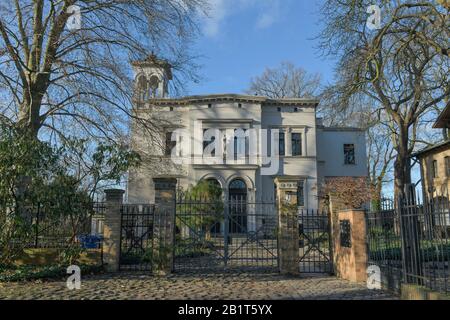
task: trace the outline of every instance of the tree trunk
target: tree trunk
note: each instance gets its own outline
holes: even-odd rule
[[[406,128],[399,126],[399,132],[397,144],[397,154],[394,165],[395,189],[395,199],[398,199],[399,196],[404,195],[405,190],[405,186],[411,184],[411,162],[410,155],[408,151],[409,147],[409,141],[408,128]]]
[[[381,211],[382,209],[382,198],[381,200],[382,192],[382,178],[378,177],[376,180],[376,182],[372,184],[371,196],[372,202],[372,209],[375,211]]]

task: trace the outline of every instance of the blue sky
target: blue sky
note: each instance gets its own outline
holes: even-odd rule
[[[284,61],[288,61],[313,73],[320,73],[324,83],[333,81],[334,63],[330,58],[320,56],[315,38],[321,30],[319,9],[323,0],[210,0],[212,7],[210,17],[203,20],[201,25],[203,34],[196,42],[193,51],[202,56],[197,62],[201,65],[200,73],[203,78],[201,82],[197,84],[191,83],[187,89],[189,95],[223,93],[242,93],[248,88],[251,78],[260,75],[266,67],[275,67]],[[392,192],[392,184],[387,184],[385,191],[388,195]],[[414,181],[419,179],[418,170],[413,170]]]
[[[322,74],[324,81],[331,81],[333,77],[333,62],[320,56],[315,47],[317,41],[312,39],[320,32],[319,17],[319,10],[321,1],[301,0],[210,0],[213,7],[209,17],[204,19],[201,26],[203,35],[195,42],[194,52],[202,56],[197,62],[202,66],[201,71],[202,81],[198,84],[191,84],[188,88],[188,94],[237,93],[241,93],[248,87],[252,77],[260,75],[266,67],[275,67],[284,61],[289,61],[310,72]]]

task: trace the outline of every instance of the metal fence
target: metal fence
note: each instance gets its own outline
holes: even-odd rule
[[[88,249],[100,248],[101,241],[103,234],[103,227],[105,204],[101,202],[94,202],[88,205],[83,205],[75,203],[71,204],[71,208],[66,211],[50,206],[46,206],[39,203],[35,205],[25,207],[21,214],[28,230],[28,236],[22,237],[22,241],[26,242],[20,244],[25,248],[64,248],[73,245],[80,245]]]
[[[407,196],[395,202],[391,201],[384,204],[381,210],[376,210],[368,213],[367,218],[369,264],[379,266],[381,270],[381,281],[384,286],[398,292],[402,283],[421,285],[433,290],[446,293],[450,292],[450,273],[449,269],[450,259],[450,204],[448,196],[441,196],[431,195],[422,200],[417,197],[414,192],[410,191]]]

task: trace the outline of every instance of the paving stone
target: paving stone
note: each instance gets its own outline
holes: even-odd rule
[[[246,300],[274,300],[281,299],[298,300],[302,299],[311,300],[317,299],[376,300],[397,299],[399,298],[385,291],[368,290],[363,284],[355,284],[329,276],[299,277],[285,277],[278,274],[202,274],[190,275],[180,274],[172,275],[167,278],[155,277],[144,274],[132,274],[120,273],[94,276],[82,277],[82,289],[74,291],[68,290],[65,283],[61,281],[39,282],[0,283],[0,299],[20,299],[71,300],[103,299],[108,300],[124,299],[139,300],[207,299]]]

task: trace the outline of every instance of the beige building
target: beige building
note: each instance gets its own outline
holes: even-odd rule
[[[321,181],[326,178],[343,176],[362,177],[367,176],[367,163],[364,131],[357,129],[324,127],[315,110],[320,101],[311,99],[270,99],[266,97],[234,94],[219,94],[176,98],[170,97],[168,82],[172,79],[171,66],[151,55],[144,61],[133,63],[137,100],[133,111],[139,118],[147,118],[160,125],[160,132],[154,132],[153,136],[132,122],[132,147],[144,154],[144,166],[130,171],[127,192],[128,201],[132,203],[145,203],[154,201],[154,187],[152,177],[177,177],[179,187],[185,189],[203,180],[210,180],[220,185],[226,198],[240,197],[250,202],[273,201],[276,192],[274,180],[281,177],[287,179],[297,186],[297,199],[299,207],[317,210],[319,203],[318,194]]]
[[[448,198],[450,178],[450,139],[426,148],[418,152],[414,155],[420,162],[423,193],[429,199],[440,197],[444,197]],[[449,104],[440,115],[432,128],[447,130],[450,124],[450,105]]]

